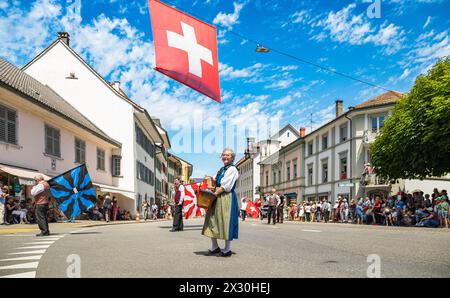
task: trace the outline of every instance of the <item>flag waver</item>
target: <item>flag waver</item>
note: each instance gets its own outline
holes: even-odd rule
[[[83,212],[93,207],[96,201],[96,197],[92,182],[85,164],[83,164],[48,181],[52,195],[57,200],[60,210],[65,214],[68,219],[72,219],[77,217]]]
[[[191,218],[195,216],[200,217],[204,215],[205,215],[205,209],[197,207],[197,194],[199,189],[207,189],[207,184],[205,179],[201,184],[197,183],[194,183],[185,185],[185,198],[183,204],[183,210],[185,219],[187,219]]]
[[[169,77],[178,81],[219,102],[221,101],[218,65],[218,56],[216,32],[216,28],[159,1],[153,0],[149,0],[150,11],[155,50],[156,65],[155,69]]]

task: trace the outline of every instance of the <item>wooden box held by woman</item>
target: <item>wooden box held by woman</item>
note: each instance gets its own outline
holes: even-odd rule
[[[211,238],[212,246],[208,253],[211,254],[220,253],[225,257],[231,256],[231,241],[238,238],[238,223],[239,209],[237,197],[234,190],[239,174],[237,169],[233,164],[235,156],[234,152],[230,149],[225,149],[222,153],[221,159],[224,165],[218,172],[215,179],[216,183],[215,194],[217,198],[211,204],[207,211],[203,228],[202,234]],[[225,248],[221,251],[216,240],[221,239],[225,240]]]

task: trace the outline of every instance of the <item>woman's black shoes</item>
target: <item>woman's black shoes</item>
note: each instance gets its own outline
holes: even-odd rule
[[[225,253],[223,252],[221,252],[220,256],[223,257],[230,257],[232,255],[232,251],[231,250]]]
[[[208,253],[206,254],[211,255],[217,254],[221,252],[221,250],[219,247],[215,249],[211,251],[212,250],[208,249]]]

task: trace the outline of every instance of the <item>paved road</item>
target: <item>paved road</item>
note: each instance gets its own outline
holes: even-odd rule
[[[65,228],[55,232],[55,237],[49,241],[39,240],[31,234],[0,235],[0,276],[20,274],[31,277],[65,277],[79,271],[73,267],[79,256],[81,277],[291,277],[367,277],[368,266],[371,265],[369,272],[376,273],[374,259],[368,259],[368,255],[379,255],[381,277],[450,277],[450,258],[448,252],[450,241],[450,229],[403,228],[316,223],[312,224],[287,222],[273,226],[254,220],[240,222],[240,239],[233,241],[232,248],[236,253],[230,258],[203,255],[211,243],[208,238],[201,236],[202,220],[185,221],[185,232],[170,233],[171,222],[157,222],[76,229]],[[29,259],[5,260],[20,257],[30,257]],[[40,245],[39,241],[48,243]]]

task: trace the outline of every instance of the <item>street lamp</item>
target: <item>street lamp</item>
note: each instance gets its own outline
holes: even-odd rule
[[[269,48],[262,46],[259,44],[257,44],[255,51],[258,52],[262,53],[266,53],[270,51]]]

